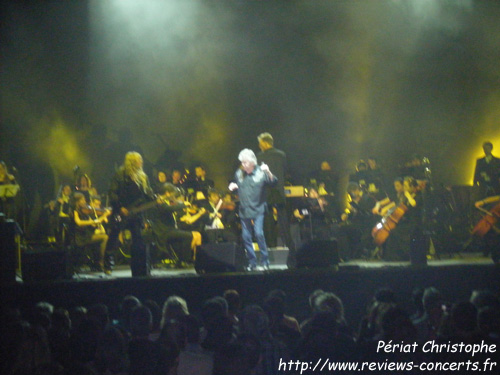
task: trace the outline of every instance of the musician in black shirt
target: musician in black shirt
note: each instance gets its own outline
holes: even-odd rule
[[[422,194],[419,188],[419,185],[416,179],[412,177],[404,177],[404,195],[400,204],[403,204],[406,211],[395,228],[390,233],[385,245],[384,256],[384,260],[397,261],[407,261],[411,258],[412,262],[418,260],[420,264],[425,261],[426,253],[426,242],[423,234],[422,211],[423,203]]]
[[[273,246],[276,242],[276,237],[273,225],[274,221],[274,213],[276,213],[279,233],[283,241],[289,250],[287,264],[289,268],[294,268],[296,263],[295,254],[295,244],[290,234],[289,215],[287,211],[286,199],[284,189],[284,184],[287,165],[285,152],[274,147],[274,141],[272,135],[266,132],[261,134],[257,137],[261,152],[257,154],[257,159],[259,163],[265,163],[277,178],[277,183],[275,186],[267,185],[266,190],[268,209],[265,216],[264,229],[266,237],[266,241]]]
[[[180,230],[177,224],[177,217],[183,215],[185,209],[191,206],[189,202],[182,200],[182,195],[178,194],[179,189],[170,183],[165,183],[159,191],[158,206],[150,212],[152,230],[158,245],[161,251],[168,253],[168,245],[171,244],[175,251],[178,263],[177,266],[185,266],[193,260],[196,253],[197,247],[201,245],[202,239],[200,232],[196,231]]]
[[[350,199],[348,213],[341,214],[341,219],[343,223],[339,226],[337,236],[339,243],[339,248],[341,251],[341,258],[345,260],[354,258],[369,257],[373,247],[373,241],[371,237],[371,230],[376,222],[376,218],[372,211],[376,204],[376,200],[371,194],[365,193],[361,186],[357,182],[351,181],[348,185],[347,189]]]
[[[477,158],[474,175],[474,185],[480,186],[482,196],[492,196],[500,193],[500,159],[492,155],[493,146],[491,142],[484,142],[483,147],[485,157],[478,159]]]

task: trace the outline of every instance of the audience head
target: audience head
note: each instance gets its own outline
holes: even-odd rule
[[[186,301],[182,298],[178,296],[174,295],[167,298],[163,306],[161,325],[163,328],[167,322],[171,320],[178,320],[182,317],[189,314],[188,307]]]
[[[200,335],[201,325],[198,319],[193,315],[187,315],[182,318],[181,323],[184,325],[185,329],[186,343],[191,344],[198,344],[200,341]]]
[[[485,335],[495,337],[500,337],[500,308],[496,307],[487,306],[480,309],[478,313],[478,326],[481,332]]]
[[[142,304],[147,307],[148,307],[151,312],[152,316],[152,330],[153,332],[157,332],[160,330],[161,324],[162,313],[161,309],[157,303],[153,300],[149,299]]]
[[[251,375],[251,369],[247,349],[243,343],[239,341],[235,341],[226,344],[216,351],[214,357],[214,365],[213,374],[216,375]]]
[[[52,314],[54,310],[54,306],[50,303],[45,301],[40,301],[42,302],[38,302],[35,306],[35,311],[38,312],[44,313],[50,315],[48,316],[52,315]]]
[[[393,290],[389,288],[380,288],[375,292],[374,299],[379,302],[388,303],[397,303],[397,299],[395,294]]]
[[[317,310],[321,312],[331,312],[335,318],[339,323],[344,321],[344,309],[343,304],[340,298],[333,293],[329,292],[325,292],[318,296],[316,300]]]
[[[127,331],[129,329],[130,315],[133,309],[141,305],[141,304],[140,300],[136,297],[132,295],[128,295],[123,298],[123,299],[120,306],[120,324],[122,324]]]
[[[325,292],[321,289],[315,289],[309,296],[309,304],[310,308],[314,311],[317,311],[317,306],[316,301],[319,296]]]
[[[441,293],[434,287],[430,287],[425,289],[423,294],[422,301],[424,308],[424,309],[428,314],[432,311],[437,309],[442,310],[442,306],[443,300]]]
[[[474,290],[471,295],[470,302],[474,304],[476,308],[480,309],[487,306],[500,308],[500,300],[497,295],[492,292],[488,290]]]
[[[203,304],[201,313],[204,325],[207,330],[213,329],[217,329],[218,324],[227,319],[228,313],[228,305],[225,299],[222,297],[217,296],[212,298],[208,300]]]
[[[239,311],[241,307],[241,299],[239,294],[237,290],[231,289],[224,291],[223,297],[226,301],[228,306],[228,312],[232,314],[237,314]]]
[[[241,315],[240,326],[242,333],[247,333],[255,336],[260,339],[267,339],[270,337],[269,324],[269,318],[261,307],[257,305],[250,305],[243,310]]]
[[[476,333],[478,328],[477,320],[478,310],[472,303],[468,302],[460,302],[453,305],[450,313],[451,323],[455,333],[460,335],[461,334],[467,334]]]
[[[141,305],[133,309],[130,315],[130,332],[133,337],[147,337],[150,333],[152,328],[152,324],[153,320],[151,312],[147,306]]]
[[[87,319],[91,320],[94,322],[103,330],[105,329],[109,322],[109,311],[108,307],[104,304],[96,304],[88,308],[87,315]]]
[[[125,373],[128,369],[128,363],[127,342],[121,331],[116,327],[110,326],[104,331],[96,352],[95,366],[99,373]]]
[[[393,340],[395,342],[408,341],[406,342],[414,341],[416,337],[416,330],[407,313],[402,308],[392,305],[391,304],[381,315],[380,320],[380,324],[383,336],[385,340]]]

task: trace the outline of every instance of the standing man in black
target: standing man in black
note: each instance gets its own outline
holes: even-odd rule
[[[116,247],[119,233],[121,229],[126,229],[130,230],[132,236],[131,257],[131,265],[132,277],[145,276],[149,276],[150,272],[148,248],[142,236],[143,220],[142,215],[137,212],[142,211],[141,206],[145,208],[144,204],[154,201],[154,197],[147,176],[143,170],[143,157],[137,152],[128,152],[125,156],[124,163],[118,170],[112,179],[109,191],[109,199],[114,214],[119,214],[122,221],[120,225],[114,225],[109,236],[107,253]]]
[[[274,210],[276,210],[279,233],[289,250],[287,264],[289,268],[295,268],[296,262],[296,253],[295,244],[291,236],[287,210],[286,207],[286,199],[284,191],[284,185],[286,169],[286,154],[281,150],[274,148],[274,140],[270,133],[264,132],[257,137],[259,143],[259,147],[261,151],[257,156],[258,162],[260,163],[264,162],[278,179],[278,183],[274,186],[267,186],[267,195],[268,211],[265,217],[264,228],[266,238],[270,238],[275,234],[273,230]]]
[[[496,195],[500,194],[500,159],[493,156],[492,153],[493,146],[491,142],[484,142],[483,147],[485,156],[483,158],[477,159],[474,175],[474,186],[480,186],[481,190],[481,194],[483,197]]]

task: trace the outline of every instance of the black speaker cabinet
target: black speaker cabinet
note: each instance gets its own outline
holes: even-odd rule
[[[16,259],[18,251],[18,243],[16,243],[16,236],[21,233],[21,231],[16,221],[0,218],[0,281],[8,283],[15,282],[16,280]]]
[[[206,229],[205,232],[205,237],[204,241],[206,240],[207,243],[213,243],[232,242],[236,242],[238,238],[235,234],[234,232],[229,229]]]
[[[24,282],[28,282],[44,280],[58,280],[67,278],[67,255],[66,251],[62,251],[47,247],[23,252],[22,257],[22,278]]]
[[[296,255],[297,263],[297,268],[314,268],[329,267],[338,265],[339,259],[338,249],[336,240],[312,240],[302,245],[298,250]]]
[[[216,243],[212,244],[206,244],[201,246],[197,252],[195,264],[195,269],[197,273],[231,272],[240,272],[244,270],[246,263],[246,258],[244,249],[235,243]]]

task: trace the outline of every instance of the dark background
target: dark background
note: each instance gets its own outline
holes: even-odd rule
[[[110,176],[128,150],[141,150],[148,162],[148,167],[167,168],[177,163],[205,162],[209,173],[223,189],[237,164],[236,156],[244,146],[258,151],[256,136],[263,131],[272,132],[277,147],[287,151],[293,183],[299,183],[325,159],[343,176],[353,171],[356,161],[374,155],[388,174],[397,174],[396,169],[415,152],[430,159],[435,183],[450,185],[471,184],[475,159],[482,154],[481,145],[487,139],[500,149],[500,2],[463,0],[297,1],[150,1],[91,0],[87,1],[14,1],[1,3],[1,159],[16,167],[29,202],[52,200],[61,182],[71,181],[75,164],[91,175],[99,191],[106,191]]]

